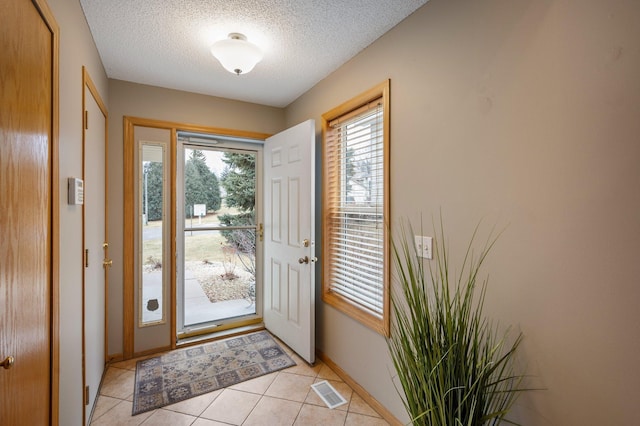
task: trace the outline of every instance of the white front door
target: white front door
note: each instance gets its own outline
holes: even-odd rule
[[[313,363],[315,359],[315,304],[315,260],[314,211],[315,121],[308,120],[267,139],[264,146],[264,272],[264,322],[267,329],[277,336],[309,363]]]

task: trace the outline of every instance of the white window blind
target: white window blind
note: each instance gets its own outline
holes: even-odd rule
[[[385,221],[385,191],[384,126],[383,101],[379,99],[331,121],[326,136],[327,185],[325,223],[328,228],[326,267],[329,290],[343,297],[356,306],[379,318],[384,315]]]

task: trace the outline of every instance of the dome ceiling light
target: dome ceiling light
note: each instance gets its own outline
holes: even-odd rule
[[[245,35],[238,33],[230,33],[227,39],[218,41],[213,44],[211,48],[211,53],[221,64],[225,69],[237,75],[249,73],[254,68],[256,64],[262,60],[263,54],[260,48],[252,43],[248,42]]]

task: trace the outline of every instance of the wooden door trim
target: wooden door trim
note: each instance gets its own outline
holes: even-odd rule
[[[169,130],[171,134],[170,173],[171,179],[170,188],[171,210],[175,213],[176,205],[176,184],[175,180],[177,163],[176,153],[177,137],[177,131],[188,131],[223,135],[260,140],[264,140],[272,135],[264,133],[229,129],[128,116],[123,116],[123,192],[124,196],[123,205],[123,350],[122,358],[126,360],[134,357],[135,320],[134,309],[135,295],[134,291],[135,273],[135,241],[134,237],[135,225],[135,178],[134,174],[135,166],[134,162],[135,152],[134,127],[138,126]],[[176,265],[174,255],[177,246],[175,241],[176,229],[176,216],[172,213],[170,227],[171,255],[170,278],[170,335],[171,348],[175,349],[177,345],[176,337]]]
[[[85,66],[82,66],[82,115],[81,119],[82,127],[82,179],[86,182],[86,166],[85,162],[86,154],[86,135],[88,126],[86,113],[87,109],[86,88],[90,93],[104,117],[105,122],[104,135],[105,187],[104,238],[106,243],[106,238],[108,234],[108,156],[108,112],[106,106],[99,93]],[[85,303],[86,293],[85,289],[86,283],[86,270],[83,266],[82,283],[82,381],[83,408],[82,412],[83,418],[82,424],[86,424],[86,414],[87,394],[85,391],[87,385],[86,374],[86,323],[85,319],[86,315],[86,310]],[[104,267],[104,304],[105,314],[103,328],[104,326],[104,356],[106,361],[108,350],[107,344],[108,340],[108,268]],[[86,209],[83,203],[82,210],[82,233],[83,253],[85,253],[86,248]],[[104,256],[106,257],[108,252],[108,248],[104,248]]]
[[[134,123],[125,116],[123,120],[123,214],[123,318],[123,360],[131,359],[133,355],[135,326],[134,321],[134,282],[135,278],[134,261],[135,241],[133,237],[135,216],[134,185],[135,179],[133,175],[134,167]]]
[[[50,268],[51,275],[50,280],[50,372],[50,423],[55,426],[59,424],[59,364],[60,358],[59,339],[60,333],[59,304],[59,233],[60,212],[59,171],[59,58],[60,32],[59,27],[51,10],[45,0],[31,0],[51,32],[52,38],[52,67],[51,71],[52,79],[51,138],[50,142],[51,180],[51,208],[50,215],[51,219],[50,228],[51,235]]]

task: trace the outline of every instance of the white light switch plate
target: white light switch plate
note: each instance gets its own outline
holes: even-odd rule
[[[432,247],[433,241],[433,237],[427,236],[419,236],[414,236],[415,240],[416,251],[418,256],[427,259],[433,259]]]

